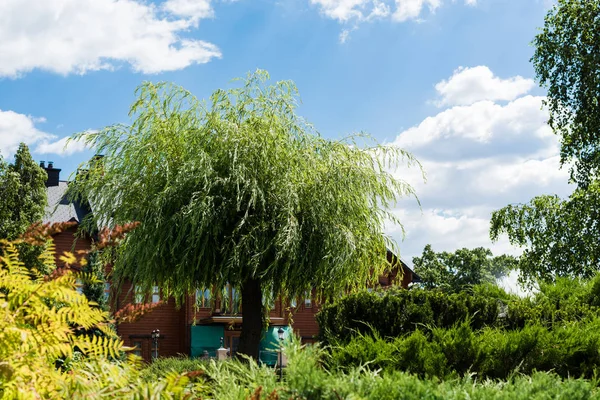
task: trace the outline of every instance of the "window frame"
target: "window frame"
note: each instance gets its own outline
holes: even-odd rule
[[[211,289],[196,289],[195,296],[195,306],[198,308],[210,309],[214,300],[214,297]]]
[[[158,285],[153,285],[152,290],[151,300],[152,304],[156,304],[160,302],[161,300],[160,289]]]
[[[304,304],[304,308],[309,309],[313,308],[312,293],[312,291],[306,291],[305,293]]]

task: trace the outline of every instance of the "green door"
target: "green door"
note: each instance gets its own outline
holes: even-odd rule
[[[210,357],[216,357],[216,349],[220,347],[221,343],[221,338],[224,337],[224,326],[220,325],[197,325],[195,326],[191,326],[191,357],[202,357],[205,351],[206,351]]]
[[[259,360],[263,363],[272,366],[276,365],[277,363],[278,352],[281,345],[278,332],[279,328],[283,328],[284,332],[284,341],[293,332],[290,326],[271,326],[263,332],[263,336],[260,343],[259,352]]]

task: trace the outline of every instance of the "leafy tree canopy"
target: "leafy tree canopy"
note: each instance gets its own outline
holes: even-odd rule
[[[524,204],[510,205],[493,213],[490,233],[493,240],[497,240],[501,234],[507,234],[511,243],[525,248],[519,263],[525,281],[539,280],[552,281],[558,276],[575,276],[590,277],[600,268],[599,255],[600,232],[597,221],[600,214],[600,184],[598,175],[600,164],[600,71],[600,0],[558,0],[557,4],[547,14],[543,30],[534,38],[535,53],[532,59],[538,79],[548,90],[546,102],[550,113],[549,124],[561,138],[561,161],[571,165],[571,179],[579,186],[566,201],[554,196],[539,196]]]
[[[400,223],[389,209],[401,195],[414,195],[412,187],[390,174],[387,170],[397,167],[399,162],[416,163],[412,156],[400,149],[369,144],[369,136],[361,135],[338,141],[323,139],[311,125],[295,114],[298,97],[296,86],[288,81],[267,85],[268,73],[260,71],[249,75],[239,88],[215,91],[207,104],[198,100],[188,91],[168,83],[145,83],[139,87],[130,114],[134,121],[129,125],[112,125],[98,132],[78,134],[105,156],[84,166],[89,172],[81,177],[73,187],[75,196],[86,196],[94,206],[94,220],[115,225],[137,220],[142,224],[126,238],[115,261],[113,273],[116,279],[128,278],[148,288],[158,283],[166,294],[181,298],[195,289],[230,284],[240,288],[244,315],[239,352],[257,356],[263,314],[262,297],[269,292],[295,296],[315,287],[334,292],[362,285],[387,266],[386,247],[397,247],[382,231],[385,220]]]
[[[519,267],[525,281],[539,280],[551,281],[560,276],[571,276],[590,277],[596,274],[600,267],[600,182],[594,181],[587,189],[577,188],[566,201],[556,196],[538,196],[526,204],[510,205],[493,213],[491,223],[491,238],[496,241],[501,234],[506,234],[513,245],[524,247],[524,252],[519,261]]]
[[[32,158],[26,145],[21,143],[14,157],[14,161],[11,165],[0,159],[0,239],[12,240],[24,233],[30,225],[42,219],[47,201],[45,182],[47,177],[46,173]]]
[[[424,248],[422,256],[413,258],[414,270],[422,279],[421,285],[426,288],[439,288],[451,291],[460,291],[472,286],[484,283],[496,283],[500,279],[508,274],[508,272],[516,267],[517,261],[515,257],[508,255],[493,256],[491,250],[481,247],[473,249],[462,248],[452,253],[444,252],[437,253],[433,251],[432,246],[428,244]]]
[[[585,188],[598,173],[600,166],[600,150],[598,146],[600,139],[600,72],[600,0],[559,0],[546,17],[544,28],[534,39],[535,53],[532,59],[538,79],[542,85],[548,89],[546,102],[550,112],[549,124],[561,138],[561,159],[563,163],[575,162],[570,174],[577,183]]]

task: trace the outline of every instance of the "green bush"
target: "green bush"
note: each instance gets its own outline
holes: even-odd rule
[[[502,327],[508,329],[522,329],[531,322],[538,323],[551,328],[555,325],[559,326],[566,322],[600,317],[600,275],[589,281],[574,279],[560,278],[553,284],[542,284],[539,291],[531,297],[523,298],[508,294],[498,287],[491,285],[478,285],[467,291],[456,293],[448,293],[438,290],[412,289],[399,289],[382,292],[360,292],[343,297],[339,300],[323,307],[317,317],[320,328],[320,337],[323,342],[334,344],[347,341],[353,336],[359,334],[370,334],[374,331],[383,338],[391,338],[407,335],[424,326],[442,328],[450,328],[458,322],[468,320],[472,329],[478,330],[487,327]]]
[[[536,372],[532,376],[514,375],[507,381],[485,380],[472,375],[441,381],[434,379],[424,380],[415,375],[399,371],[383,371],[379,372],[372,368],[361,367],[332,371],[323,367],[323,362],[329,357],[327,352],[317,346],[301,347],[296,339],[286,349],[289,362],[282,382],[278,381],[273,371],[267,367],[262,367],[251,361],[247,363],[236,361],[220,363],[210,362],[206,367],[206,397],[223,400],[262,399],[302,399],[307,400],[372,399],[382,400],[401,399],[409,400],[424,399],[446,400],[463,399],[481,400],[488,399],[524,399],[564,399],[572,400],[600,398],[594,382],[581,379],[563,379],[551,373]],[[421,345],[416,338],[412,345]]]
[[[382,292],[360,292],[344,297],[340,300],[322,308],[317,317],[323,342],[334,343],[347,340],[356,334],[365,334],[374,331],[383,337],[395,337],[409,334],[422,326],[451,327],[458,321],[469,319],[474,330],[485,326],[498,324],[499,303],[497,298],[464,292],[448,294],[441,291],[420,289],[406,290],[401,289]]]
[[[341,369],[346,370],[361,366],[392,372],[397,370],[414,373],[424,378],[435,377],[444,379],[473,373],[480,377],[505,379],[515,373],[531,374],[537,371],[552,371],[563,377],[581,377],[592,378],[600,372],[600,318],[584,322],[571,322],[550,330],[541,325],[529,325],[519,330],[507,330],[500,328],[486,327],[478,331],[473,330],[468,320],[449,329],[439,328],[417,330],[409,335],[385,340],[378,336],[362,335],[355,336],[346,343],[332,347],[328,367],[333,370]]]

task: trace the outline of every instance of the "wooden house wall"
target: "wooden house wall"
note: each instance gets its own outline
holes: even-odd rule
[[[153,349],[153,345],[151,337],[151,332],[156,329],[160,330],[159,349],[159,356],[163,357],[176,356],[180,354],[189,354],[189,331],[186,321],[187,314],[185,305],[177,308],[174,299],[170,298],[134,322],[118,324],[117,331],[126,346],[135,347],[136,342],[141,343],[141,354],[144,359],[150,360]],[[133,303],[134,295],[131,284],[123,284],[114,304],[115,309],[121,309],[127,305]]]
[[[60,267],[64,265],[64,263],[58,259],[65,252],[75,252],[81,250],[89,250],[91,247],[91,238],[80,238],[76,236],[77,227],[73,227],[52,236],[55,247],[55,261],[57,266]]]

